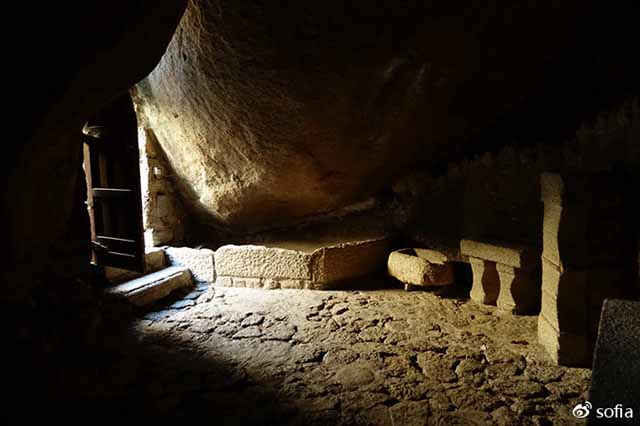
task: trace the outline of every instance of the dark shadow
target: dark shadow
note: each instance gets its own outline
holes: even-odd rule
[[[131,326],[137,319],[133,308],[119,299],[103,298],[104,325],[96,337],[95,345],[87,349],[70,344],[64,350],[37,360],[23,360],[31,369],[23,369],[17,364],[16,377],[8,378],[5,384],[20,383],[20,388],[14,392],[2,414],[9,424],[29,424],[45,415],[49,422],[61,421],[65,424],[114,425],[122,424],[225,425],[334,424],[324,420],[323,414],[303,413],[285,397],[273,393],[281,387],[278,382],[252,377],[244,366],[225,358],[215,351],[216,332],[198,333],[181,329],[179,334],[167,323],[160,327],[147,327],[143,334]],[[208,345],[196,344],[209,341]]]

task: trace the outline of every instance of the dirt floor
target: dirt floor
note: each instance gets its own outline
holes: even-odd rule
[[[571,416],[571,409],[587,397],[590,370],[555,367],[536,341],[536,316],[520,317],[499,314],[494,307],[477,305],[457,296],[442,297],[429,291],[408,292],[398,289],[359,291],[268,290],[202,287],[167,307],[149,312],[129,326],[128,344],[119,344],[122,362],[90,381],[109,383],[103,388],[90,387],[96,399],[113,398],[123,418],[141,417],[161,424],[256,425],[552,425],[583,424]]]

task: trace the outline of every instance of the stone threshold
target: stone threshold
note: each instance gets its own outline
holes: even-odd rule
[[[192,286],[193,282],[192,275],[188,268],[181,266],[172,266],[161,270],[121,284],[107,290],[108,294],[120,296],[125,298],[132,303],[138,306],[149,305],[167,296],[172,292],[178,289]]]

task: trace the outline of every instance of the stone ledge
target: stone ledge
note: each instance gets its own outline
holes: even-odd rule
[[[161,270],[124,283],[112,288],[108,289],[106,293],[124,297],[134,304],[140,306],[150,304],[165,297],[175,290],[185,287],[191,286],[193,283],[190,271],[186,267],[173,266]]]
[[[495,242],[482,242],[464,239],[460,243],[461,255],[477,258],[527,270],[534,269],[539,265],[540,258],[536,250],[530,247],[521,246],[509,243]]]

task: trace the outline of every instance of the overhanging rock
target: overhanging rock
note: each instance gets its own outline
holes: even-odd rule
[[[327,289],[339,287],[343,283],[351,279],[371,274],[383,268],[389,251],[389,242],[386,236],[369,239],[323,243],[303,243],[291,242],[271,243],[267,246],[259,245],[228,245],[220,247],[215,253],[215,261],[217,278],[215,284],[219,286],[236,287],[263,288]]]

